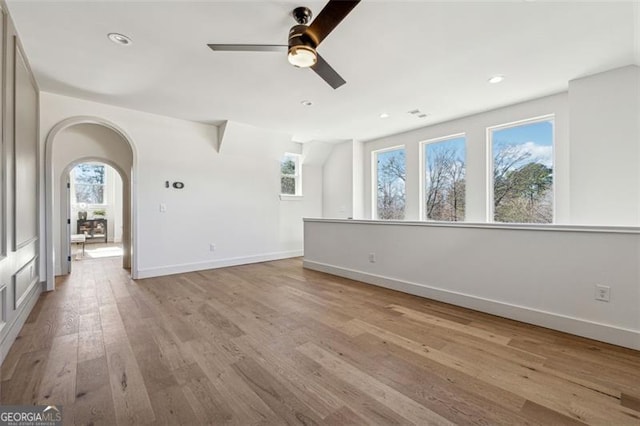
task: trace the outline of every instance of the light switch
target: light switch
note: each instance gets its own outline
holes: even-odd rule
[[[167,211],[167,207],[165,203],[160,203],[160,208],[159,206],[160,212],[162,212],[163,213]]]

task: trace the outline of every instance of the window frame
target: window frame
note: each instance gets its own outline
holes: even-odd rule
[[[302,197],[302,173],[301,169],[302,165],[302,155],[300,154],[285,152],[280,161],[280,198],[283,200],[289,198],[294,198],[294,199]],[[294,179],[294,194],[286,194],[282,192],[282,177],[290,177]],[[294,162],[294,174],[288,174],[282,173],[282,163],[288,158],[292,158]]]
[[[453,139],[464,138],[465,144],[464,143],[465,150],[464,154],[465,168],[465,179],[466,177],[467,155],[467,136],[465,131],[444,136],[425,140],[419,142],[419,160],[420,164],[419,171],[419,197],[420,201],[419,206],[419,216],[421,221],[455,223],[457,222],[441,221],[430,219],[426,217],[426,202],[425,198],[426,194],[425,190],[427,166],[425,162],[427,159],[425,151],[427,145],[438,143]],[[466,217],[466,202],[465,204],[465,219]],[[466,189],[465,191],[465,198],[466,196]]]
[[[377,203],[378,190],[377,185],[378,177],[377,158],[378,154],[391,151],[399,150],[401,149],[405,151],[405,168],[406,166],[406,147],[405,144],[396,145],[371,151],[371,174],[372,178],[371,185],[371,216],[373,220],[388,220],[378,218]],[[406,212],[406,183],[405,185],[405,214]]]
[[[486,173],[487,182],[486,186],[487,188],[486,223],[517,224],[520,222],[497,222],[494,218],[494,176],[493,132],[505,129],[526,125],[544,122],[550,122],[552,133],[552,219],[550,223],[529,223],[526,225],[551,225],[556,223],[556,175],[557,177],[556,169],[557,165],[556,156],[556,126],[555,121],[556,117],[555,112],[543,115],[492,126],[486,128],[486,144],[487,150],[486,155],[487,175]]]
[[[84,203],[90,208],[95,207],[104,207],[108,205],[106,188],[107,186],[107,170],[106,164],[98,163],[85,162],[76,164],[71,170],[72,179],[70,179],[72,186],[71,190],[73,195],[73,199],[75,202],[75,204],[79,204]],[[86,164],[95,167],[102,167],[104,171],[103,176],[104,178],[103,183],[85,184],[87,183],[78,183],[76,179],[76,170],[74,169],[84,164]],[[83,185],[90,185],[94,186],[99,185],[103,187],[103,192],[102,190],[103,198],[102,203],[87,203],[83,201],[78,201],[77,194],[77,188],[76,188],[78,184]]]

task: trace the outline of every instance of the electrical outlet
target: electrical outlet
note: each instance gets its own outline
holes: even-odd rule
[[[595,299],[600,301],[609,302],[610,300],[610,286],[600,285],[596,285],[595,288]]]
[[[216,249],[216,245],[212,243],[211,243],[209,247],[211,252],[214,252]]]
[[[375,263],[376,261],[376,254],[374,253],[369,253],[369,254],[368,258],[370,263]]]

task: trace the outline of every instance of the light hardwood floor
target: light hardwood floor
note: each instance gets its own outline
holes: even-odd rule
[[[279,424],[484,424],[563,424],[640,425],[640,352],[621,348],[303,269],[300,258],[135,281],[121,267],[119,257],[78,262],[72,275],[58,281],[58,290],[42,295],[1,368],[1,404],[63,404],[66,424]]]

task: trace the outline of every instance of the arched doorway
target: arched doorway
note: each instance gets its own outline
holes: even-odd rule
[[[67,221],[70,217],[68,211],[69,202],[67,184],[69,171],[77,164],[89,161],[105,163],[114,168],[119,174],[123,184],[123,222],[122,227],[123,267],[130,268],[132,277],[137,278],[137,258],[134,247],[136,228],[134,194],[135,148],[129,136],[113,123],[97,117],[73,117],[60,122],[49,132],[46,142],[46,157],[45,161],[46,171],[46,252],[47,290],[53,290],[55,286],[55,276],[69,272],[65,266],[69,252],[68,227]]]

